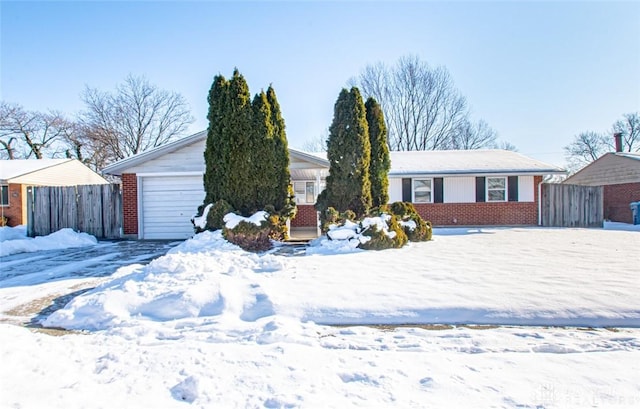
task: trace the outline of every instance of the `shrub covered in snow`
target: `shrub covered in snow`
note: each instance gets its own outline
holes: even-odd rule
[[[348,210],[342,213],[341,213],[332,207],[329,207],[321,213],[321,228],[322,232],[327,233],[330,227],[338,225],[343,225],[347,222],[356,222],[356,215],[354,211]]]
[[[262,210],[247,218],[231,213],[226,214],[223,219],[225,223],[223,230],[223,237],[230,242],[237,245],[243,249],[249,251],[263,251],[268,250],[273,246],[270,239],[271,227],[269,220],[269,214]]]
[[[369,240],[362,242],[359,247],[366,250],[381,250],[391,248],[399,248],[403,246],[407,243],[408,239],[406,234],[395,215],[384,214],[378,217],[369,217],[364,219],[361,223],[363,227],[362,235],[369,238]]]
[[[408,242],[407,237],[395,216],[387,214],[383,214],[373,217],[367,217],[360,221],[352,221],[347,219],[335,224],[328,225],[327,236],[330,240],[342,240],[356,243],[355,246],[367,250],[380,250],[390,248],[400,248]]]
[[[198,212],[191,220],[194,225],[195,233],[199,233],[205,231],[215,231],[223,228],[225,224],[223,220],[224,216],[229,213],[235,211],[230,204],[224,200],[219,200],[214,203],[205,205],[204,204],[198,207]]]
[[[398,217],[398,222],[403,229],[407,236],[409,241],[428,241],[432,239],[432,225],[430,221],[425,221],[419,214],[413,205],[408,202],[395,202],[387,206],[383,206],[382,209]]]

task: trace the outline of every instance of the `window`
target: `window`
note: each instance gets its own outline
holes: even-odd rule
[[[432,203],[432,179],[413,179],[413,203]]]
[[[1,191],[1,200],[0,205],[3,206],[8,206],[9,204],[9,189],[8,185],[2,185],[1,187],[0,185]]]
[[[506,195],[507,188],[506,177],[486,177],[487,195],[487,202],[501,202],[506,201],[507,196]]]
[[[301,204],[310,204],[315,203],[315,182],[305,181],[294,181],[294,187],[296,203]]]

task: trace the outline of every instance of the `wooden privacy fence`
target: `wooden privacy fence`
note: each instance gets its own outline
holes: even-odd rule
[[[112,239],[121,237],[122,213],[121,209],[122,205],[120,187],[117,183],[106,185],[86,185],[66,187],[32,187],[27,190],[27,215],[28,233],[29,237],[47,235],[63,228],[69,228],[90,234],[98,238]]]
[[[585,186],[565,184],[542,184],[541,195],[541,218],[542,226],[553,227],[602,227],[604,218],[603,213],[603,188],[600,186]]]

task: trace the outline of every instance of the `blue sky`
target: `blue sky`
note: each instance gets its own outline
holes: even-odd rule
[[[565,164],[563,149],[579,131],[605,131],[625,113],[640,110],[640,2],[526,2],[348,1],[344,2],[304,1],[221,2],[217,1],[127,1],[44,2],[3,0],[0,4],[0,99],[34,110],[58,110],[71,115],[83,108],[80,94],[86,85],[110,91],[130,73],[145,76],[159,87],[181,93],[188,101],[196,121],[189,130],[195,132],[206,128],[207,93],[216,74],[230,75],[236,66],[246,78],[253,94],[273,84],[282,109],[290,145],[300,147],[305,141],[325,133],[332,119],[333,106],[341,88],[367,65],[381,61],[392,65],[403,55],[414,54],[433,66],[446,65],[461,93],[466,96],[474,119],[485,119],[498,133],[501,139],[511,142],[524,154],[558,165]]]

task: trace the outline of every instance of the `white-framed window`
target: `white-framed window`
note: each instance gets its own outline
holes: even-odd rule
[[[1,197],[0,206],[9,206],[9,186],[7,185],[1,185],[0,187],[1,193]]]
[[[294,184],[295,199],[297,204],[311,204],[315,203],[316,198],[315,189],[315,182],[311,181],[295,181]]]
[[[413,203],[432,203],[433,201],[432,191],[433,179],[413,179]]]
[[[507,177],[486,177],[486,194],[487,202],[502,202],[507,201]]]

